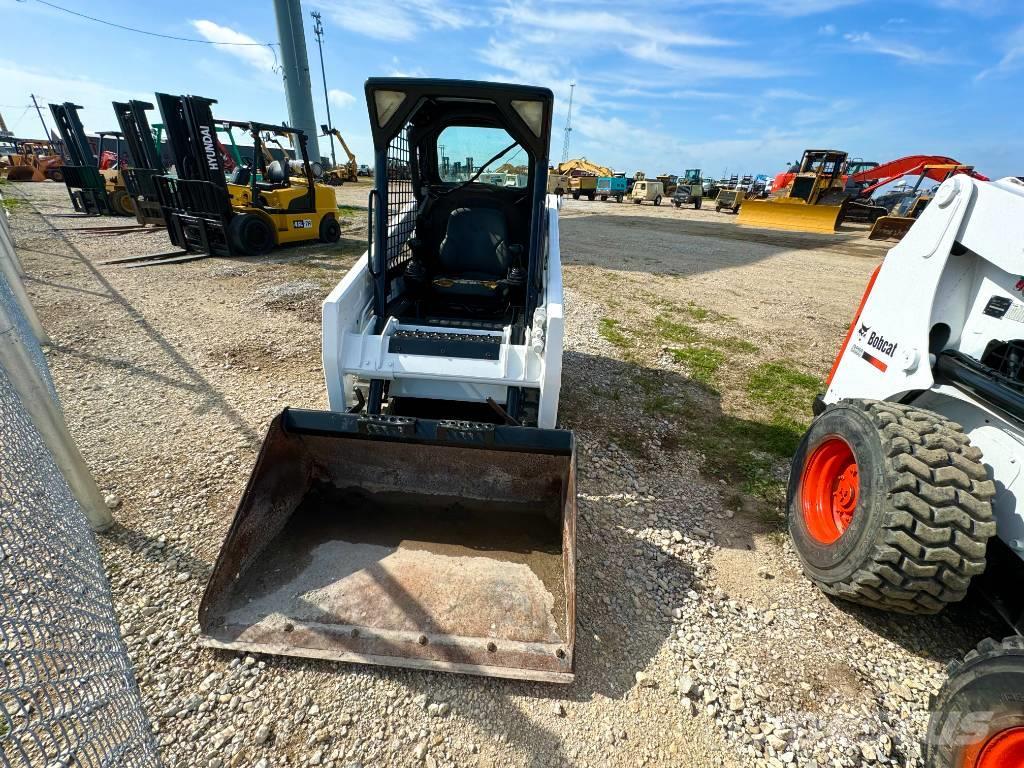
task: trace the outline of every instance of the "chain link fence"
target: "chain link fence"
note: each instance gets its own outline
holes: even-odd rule
[[[0,767],[83,768],[147,768],[160,766],[156,747],[113,608],[111,593],[87,519],[19,393],[18,373],[0,358]],[[28,354],[35,372],[56,402],[56,394],[44,356],[5,275],[0,272],[0,337],[9,334]],[[14,259],[5,213],[0,207],[0,259]]]

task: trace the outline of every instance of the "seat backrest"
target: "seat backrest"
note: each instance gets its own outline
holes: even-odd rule
[[[264,180],[271,183],[278,184],[284,183],[288,177],[284,167],[280,161],[275,160],[268,164],[264,176]]]
[[[242,165],[237,165],[231,174],[230,183],[243,186],[249,184],[251,179],[251,170],[249,167]]]
[[[507,239],[507,225],[504,213],[497,208],[455,208],[448,217],[445,235],[440,245],[438,260],[441,273],[452,275],[474,275],[498,278],[505,277],[510,266]]]

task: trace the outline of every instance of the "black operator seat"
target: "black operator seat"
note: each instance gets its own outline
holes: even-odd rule
[[[507,294],[510,270],[521,247],[509,245],[506,216],[502,210],[484,207],[452,209],[447,221],[445,234],[440,244],[436,270],[432,283],[433,290],[441,295],[484,298]]]

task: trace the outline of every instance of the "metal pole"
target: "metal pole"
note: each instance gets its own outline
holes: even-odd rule
[[[305,132],[310,142],[310,146],[316,148],[315,159],[320,159],[319,147],[317,138],[319,133],[315,118],[311,93],[308,59],[299,0],[274,0],[274,5],[282,56],[285,89],[289,114],[289,125]]]
[[[94,479],[72,438],[63,417],[38,371],[18,337],[13,321],[4,305],[0,303],[0,362],[19,398],[68,484],[72,493],[83,509],[93,530],[100,532],[112,527],[114,520]]]
[[[51,142],[51,135],[44,119],[40,108],[34,95],[35,94],[30,94],[44,131],[44,137],[47,142]]]
[[[49,344],[50,340],[35,312],[21,279],[24,273],[19,262],[5,220],[0,225],[0,279],[4,279],[9,286],[16,302],[21,309],[36,340],[41,344]],[[0,216],[5,216],[4,212],[0,211]]]
[[[328,130],[328,136],[330,144],[332,167],[337,167],[335,152],[333,130],[333,125],[331,116],[322,49],[322,45],[323,27],[321,21],[321,15],[318,11],[314,11],[310,13],[314,20],[314,33],[317,39],[323,84]]]

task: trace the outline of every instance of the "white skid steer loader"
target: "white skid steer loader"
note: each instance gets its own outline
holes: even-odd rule
[[[544,88],[477,82],[391,78],[367,80],[365,89],[375,147],[376,184],[369,201],[369,249],[323,303],[323,359],[330,411],[287,410],[273,421],[199,609],[204,643],[215,647],[565,683],[573,680],[575,619],[575,456],[572,435],[556,426],[562,355],[562,290],[558,236],[558,197],[545,194],[553,94]],[[489,184],[486,171],[506,162],[526,168],[526,187]]]
[[[789,489],[789,530],[806,574],[827,594],[883,610],[931,614],[964,597],[974,576],[1015,634],[1002,641],[986,640],[954,669],[933,705],[924,752],[928,768],[1018,768],[1024,765],[1024,598],[1021,564],[1024,553],[1024,280],[1024,183],[1012,177],[988,184],[962,175],[948,179],[899,245],[891,249],[872,278],[828,379],[827,391],[815,404],[816,417],[794,456]]]

